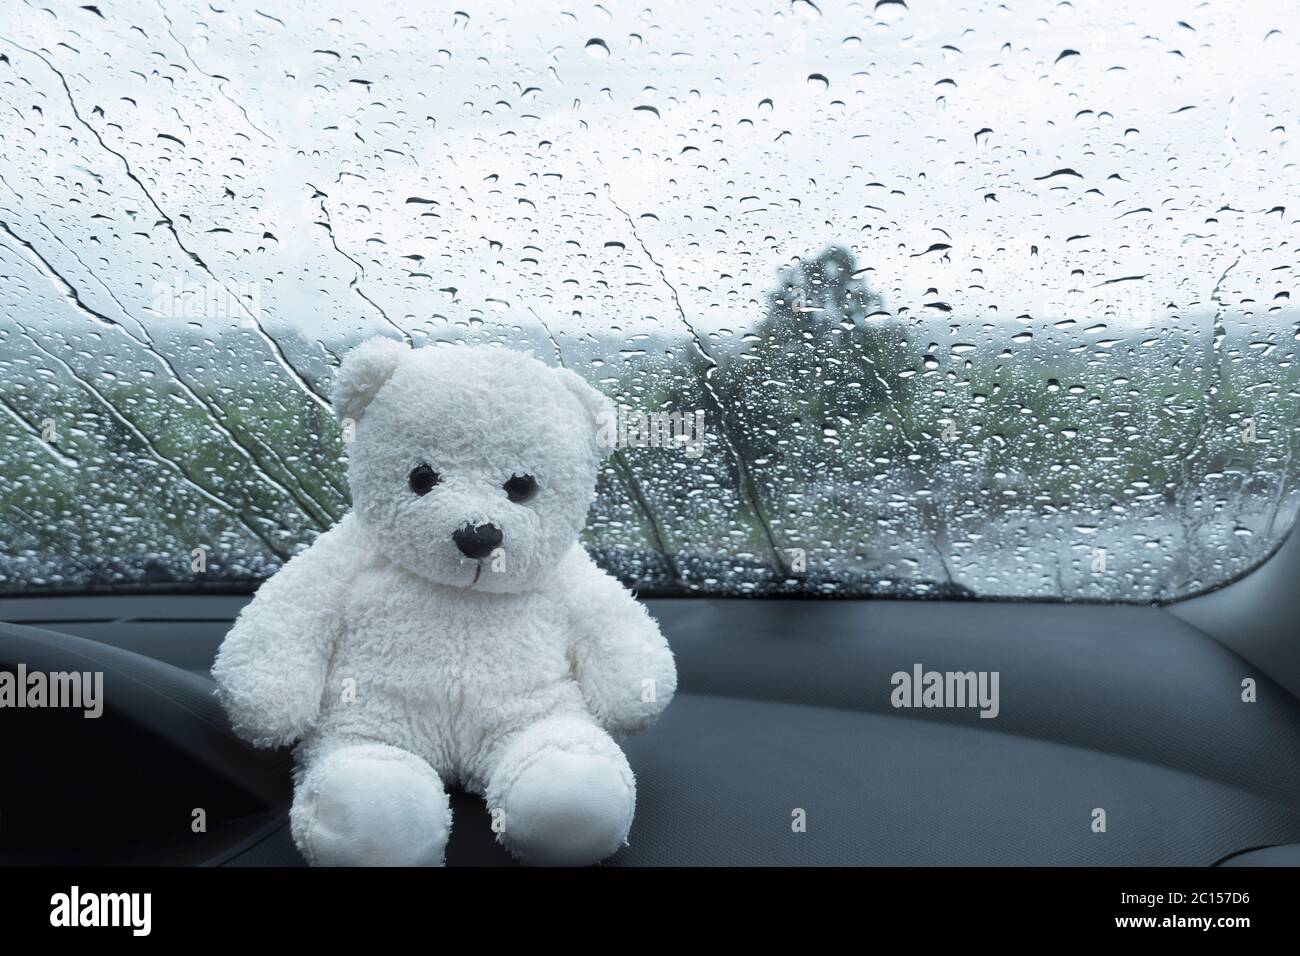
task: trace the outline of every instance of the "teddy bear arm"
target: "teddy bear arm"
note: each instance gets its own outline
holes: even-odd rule
[[[237,734],[258,746],[283,746],[300,738],[318,718],[331,648],[342,631],[342,595],[353,542],[343,523],[317,539],[310,548],[290,560],[260,587],[251,603],[245,607],[221,645],[212,672],[218,686],[218,694]]]
[[[589,559],[574,594],[576,602],[571,650],[574,673],[588,706],[598,723],[613,735],[633,734],[651,725],[671,700],[677,681],[673,655],[656,622],[639,602],[616,580],[594,566]]]

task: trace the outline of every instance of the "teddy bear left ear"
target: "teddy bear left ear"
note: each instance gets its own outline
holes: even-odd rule
[[[389,380],[399,364],[411,351],[407,346],[387,338],[378,337],[366,341],[348,353],[335,374],[331,397],[336,414],[341,421],[357,421],[382,387]]]
[[[603,394],[570,369],[557,367],[554,371],[563,386],[578,399],[587,415],[591,441],[598,454],[603,457],[614,450],[616,433],[615,410],[612,402]]]

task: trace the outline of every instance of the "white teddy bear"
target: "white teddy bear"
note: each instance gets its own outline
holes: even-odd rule
[[[297,743],[291,831],[304,857],[314,865],[441,865],[452,821],[446,787],[455,783],[484,796],[500,841],[526,863],[579,865],[599,862],[625,844],[635,805],[634,775],[611,734],[630,734],[651,725],[670,700],[677,684],[673,656],[653,619],[615,579],[598,569],[578,542],[606,444],[597,435],[613,411],[606,399],[574,373],[501,348],[442,345],[413,350],[386,339],[372,339],[351,352],[337,372],[333,396],[337,414],[352,431],[347,472],[355,509],[263,584],[224,640],[212,671],[236,732],[261,747]]]

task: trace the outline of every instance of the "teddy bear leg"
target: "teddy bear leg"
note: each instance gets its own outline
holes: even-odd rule
[[[436,772],[426,761],[408,751],[380,743],[321,742],[309,749],[300,760],[290,818],[292,837],[308,863],[315,866],[441,866],[451,825],[449,799]]]
[[[635,780],[622,751],[606,732],[589,720],[572,717],[552,717],[530,726],[502,743],[484,793],[500,841],[526,864],[580,867],[596,863],[615,853],[626,841],[635,808]]]

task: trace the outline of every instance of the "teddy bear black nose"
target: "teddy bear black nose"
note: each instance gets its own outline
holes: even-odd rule
[[[487,556],[503,542],[503,532],[491,523],[476,526],[466,525],[453,532],[452,538],[459,550],[467,557],[478,560]]]

